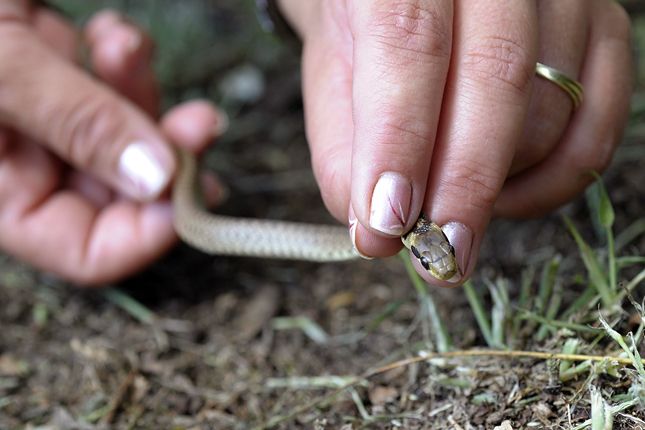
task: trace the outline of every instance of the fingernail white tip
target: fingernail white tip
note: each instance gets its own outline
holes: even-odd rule
[[[119,170],[122,175],[126,177],[134,188],[132,194],[142,198],[149,198],[158,195],[166,185],[168,178],[168,174],[156,157],[150,151],[147,144],[143,142],[136,142],[129,145],[122,154],[119,161]]]
[[[354,215],[353,217],[353,212],[351,210],[349,220],[349,233],[354,250],[358,256],[365,260],[373,260],[373,257],[370,257],[360,252],[356,245],[356,233],[358,222]]]

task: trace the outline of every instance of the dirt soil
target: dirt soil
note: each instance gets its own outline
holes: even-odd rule
[[[586,375],[565,384],[554,381],[552,365],[537,359],[456,358],[399,366],[309,408],[297,409],[331,391],[347,377],[359,376],[369,369],[435,349],[433,332],[400,258],[332,264],[312,264],[256,259],[210,257],[181,245],[148,270],[106,290],[77,288],[0,254],[0,429],[38,428],[51,429],[243,429],[262,425],[293,412],[301,412],[277,428],[354,429],[362,428],[463,429],[513,428],[568,428],[589,418],[588,392],[584,386]],[[155,32],[160,42],[160,71],[168,105],[195,95],[206,95],[223,105],[232,116],[231,130],[207,157],[207,165],[217,170],[230,188],[230,197],[218,212],[247,216],[332,223],[322,204],[309,165],[302,118],[297,55],[261,33],[247,4],[230,0],[212,3],[200,1],[163,2],[167,18],[150,18],[150,2],[116,2]],[[556,254],[562,255],[561,280],[567,302],[575,298],[585,272],[576,247],[560,216],[569,214],[588,240],[598,245],[585,201],[582,197],[556,213],[539,220],[521,221],[493,220],[474,279],[484,297],[483,279],[508,278],[511,297],[516,297],[523,269],[537,267]],[[645,214],[645,134],[635,126],[605,178],[616,212],[616,231],[620,231]],[[462,289],[431,289],[431,294],[458,350],[486,346]],[[607,393],[624,393],[630,382],[625,370],[620,377],[599,376],[596,382]],[[539,345],[519,340],[518,348],[539,350],[561,350],[560,332]],[[641,424],[629,417],[617,416],[615,429],[637,428]],[[86,16],[88,6],[72,1],[60,3],[79,16]],[[624,252],[645,256],[644,236]],[[127,310],[129,297],[146,308]],[[618,327],[629,329],[628,313]],[[632,411],[631,415],[645,420],[642,412]],[[643,298],[643,287],[634,296]]]

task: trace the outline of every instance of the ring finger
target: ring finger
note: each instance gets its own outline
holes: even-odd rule
[[[540,163],[508,181],[496,205],[496,213],[505,216],[536,216],[566,202],[586,187],[592,180],[591,171],[601,172],[606,168],[617,145],[620,141],[628,115],[631,89],[631,73],[632,67],[629,18],[618,3],[605,0],[584,1],[590,12],[589,40],[580,79],[586,91],[585,99],[576,113],[557,147]]]
[[[589,14],[587,0],[543,0],[538,2],[538,16],[539,46],[538,61],[557,70],[574,79],[578,79],[586,50],[589,28]],[[518,141],[511,169],[510,176],[522,171],[542,161],[559,142],[573,116],[573,102],[570,96],[553,82],[536,75],[534,79],[533,88],[527,119],[522,136]]]

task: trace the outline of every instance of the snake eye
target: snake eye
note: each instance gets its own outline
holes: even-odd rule
[[[417,248],[413,246],[410,247],[412,248],[410,248],[413,254],[416,258],[422,258]]]
[[[422,265],[426,270],[430,270],[430,265],[428,259],[426,257],[422,257],[421,256],[420,261]]]

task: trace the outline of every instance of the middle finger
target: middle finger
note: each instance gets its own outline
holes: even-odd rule
[[[454,247],[461,277],[451,281],[458,282],[466,278],[472,270],[480,242],[491,215],[493,205],[506,177],[513,157],[515,143],[520,136],[528,106],[537,57],[537,14],[535,2],[510,0],[464,0],[456,3],[453,56],[437,142],[426,195],[425,211],[438,225],[446,225],[445,232]],[[430,283],[439,283],[418,266],[420,272]]]

